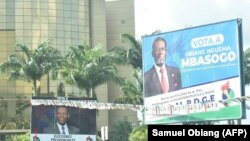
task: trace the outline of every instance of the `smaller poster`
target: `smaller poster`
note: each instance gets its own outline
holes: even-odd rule
[[[94,99],[89,99],[60,97],[56,98],[33,98],[32,101],[34,103],[38,102],[39,103],[43,103],[45,104],[32,105],[32,114],[31,135],[30,140],[33,141],[91,141],[96,141],[96,109],[80,108],[79,104],[84,103],[92,103],[97,101]]]

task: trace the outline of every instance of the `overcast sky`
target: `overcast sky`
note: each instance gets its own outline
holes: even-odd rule
[[[243,41],[243,48],[245,49],[250,47],[250,0],[135,0],[135,11],[136,37],[139,41],[143,35],[149,35],[158,29],[162,32],[166,32],[173,31],[181,29],[185,29],[187,27],[191,27],[209,24],[224,21],[235,19],[239,18],[242,19]],[[250,124],[250,110],[247,110],[247,120],[242,120],[243,124]],[[246,88],[246,95],[249,95],[250,89],[249,84]],[[250,103],[248,100],[248,106]]]
[[[243,40],[244,48],[250,47],[250,15],[249,17],[250,9],[250,0],[135,0],[135,11],[136,33],[136,38],[140,39],[142,35],[150,34],[159,29],[162,32],[167,32],[186,28],[187,27],[191,27],[224,21],[230,20],[232,19],[241,18],[243,23]]]

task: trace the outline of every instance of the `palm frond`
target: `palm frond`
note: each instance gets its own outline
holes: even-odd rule
[[[122,40],[130,41],[128,42],[132,45],[131,46],[127,52],[127,57],[129,61],[129,65],[130,63],[134,68],[138,68],[142,69],[142,47],[140,42],[136,40],[133,36],[130,35],[125,33],[121,35]]]
[[[115,102],[121,103],[132,104],[136,104],[140,105],[143,104],[143,87],[141,73],[142,71],[140,69],[136,69],[133,73],[133,78],[135,79],[131,81],[127,80],[124,80],[121,84],[121,90],[122,90],[124,94],[120,97],[115,100]]]
[[[32,53],[32,52],[26,45],[19,43],[18,42],[15,46],[16,50],[21,54],[21,53],[25,53],[24,54],[27,58],[29,60],[28,58],[30,58]]]
[[[37,87],[35,82],[41,80],[42,77],[47,74],[56,67],[58,67],[62,58],[59,53],[56,49],[50,46],[50,42],[46,41],[40,44],[39,43],[38,48],[37,48],[33,50],[29,49],[26,45],[18,43],[15,45],[16,49],[17,52],[15,52],[11,55],[8,57],[7,61],[1,64],[0,67],[1,72],[8,74],[9,79],[12,80],[18,80],[16,79],[24,80],[28,82],[32,82],[33,86],[33,90],[40,90],[39,88],[35,88]],[[35,93],[33,93],[34,95],[35,97]]]
[[[66,82],[72,85],[75,85],[81,89],[85,90],[88,96],[93,95],[91,96],[96,96],[95,90],[98,86],[110,80],[118,80],[120,79],[117,75],[116,63],[114,57],[109,55],[105,52],[104,51],[103,47],[99,45],[92,47],[92,48],[85,44],[80,45],[76,46],[71,46],[69,52],[66,57],[67,61],[66,61],[64,66],[61,67],[57,74],[57,75],[62,77]],[[89,93],[92,88],[92,94]]]

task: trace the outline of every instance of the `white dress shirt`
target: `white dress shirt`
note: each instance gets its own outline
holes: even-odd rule
[[[68,136],[69,132],[66,122],[64,126],[63,124],[63,126],[61,124],[57,123],[57,125],[59,129],[61,134],[63,134],[63,132],[62,127],[65,127],[64,128],[65,135],[66,133]]]
[[[162,78],[161,74],[160,69],[162,68],[156,65],[154,65],[158,76],[158,78],[161,84],[162,79],[161,81],[161,76]],[[167,84],[169,84],[168,79],[167,71],[165,66],[161,67],[166,70],[164,72],[166,77],[165,78],[167,82]],[[168,85],[168,87],[169,87],[169,86]]]

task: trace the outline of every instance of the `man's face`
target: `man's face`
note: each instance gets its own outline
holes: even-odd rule
[[[152,54],[154,58],[156,65],[161,66],[165,64],[166,52],[166,46],[164,41],[158,40],[160,41],[156,41],[154,44],[154,46]]]
[[[57,110],[56,116],[57,118],[58,123],[62,125],[63,125],[67,122],[69,115],[67,108],[63,107],[59,107]]]

